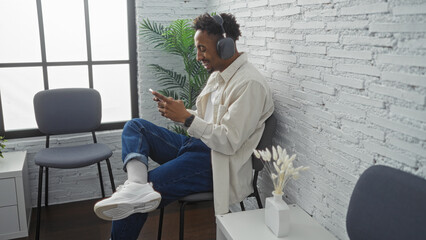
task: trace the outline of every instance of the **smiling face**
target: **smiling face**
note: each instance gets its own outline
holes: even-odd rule
[[[220,58],[217,52],[216,46],[218,37],[214,35],[210,35],[205,31],[201,30],[197,30],[194,36],[194,42],[197,49],[197,60],[201,62],[208,72],[211,73],[215,71],[222,71],[228,66],[227,61]]]

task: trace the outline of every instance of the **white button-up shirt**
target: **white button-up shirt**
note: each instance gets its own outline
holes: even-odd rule
[[[188,130],[189,135],[202,140],[211,150],[213,177],[214,198],[215,214],[223,214],[229,212],[229,205],[241,201],[253,192],[252,181],[253,177],[251,157],[253,151],[256,147],[263,133],[265,120],[273,113],[274,109],[271,91],[264,78],[251,63],[247,62],[247,54],[243,53],[229,66],[222,72],[217,71],[211,74],[205,87],[198,97],[196,104],[197,110],[190,112],[197,115]],[[213,122],[208,122],[204,120],[207,103],[210,99],[210,95],[213,91],[217,91],[217,95],[213,100]]]

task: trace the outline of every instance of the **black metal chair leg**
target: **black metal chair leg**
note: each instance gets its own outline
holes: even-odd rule
[[[245,207],[243,201],[240,202],[241,211],[245,211]]]
[[[39,240],[41,219],[41,198],[42,192],[43,168],[41,165],[39,168],[39,175],[38,188],[37,207],[37,214],[36,233],[36,240]]]
[[[111,165],[109,159],[106,159],[107,165],[108,170],[111,184],[112,192],[114,193],[116,189],[115,186],[115,184],[112,172]]]
[[[162,234],[163,216],[164,218],[164,207],[160,208],[159,224],[158,231],[157,240],[161,240]]]
[[[255,189],[255,192],[254,192],[256,200],[257,200],[258,205],[259,209],[262,209],[263,208],[259,193],[257,189]]]
[[[253,187],[254,191],[253,193],[257,201],[259,209],[263,208],[259,193],[257,186],[258,173],[259,175],[258,171],[255,171],[254,176],[253,183]]]
[[[105,198],[105,193],[103,183],[102,174],[101,169],[99,161],[97,164],[99,177],[101,189],[102,194],[102,198]]]
[[[49,171],[49,169],[50,168],[46,167],[45,174],[46,174],[45,185],[45,206],[48,207],[48,185],[49,173],[48,175]]]
[[[187,203],[188,202],[183,202],[181,203],[180,212],[180,216],[179,233],[179,240],[183,240],[184,238],[184,213],[185,207]]]

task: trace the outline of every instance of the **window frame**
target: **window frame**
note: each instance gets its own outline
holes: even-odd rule
[[[131,118],[137,118],[139,115],[137,85],[137,49],[135,1],[133,0],[127,0],[127,14],[128,40],[129,60],[95,61],[92,60],[90,29],[89,2],[91,0],[84,0],[85,21],[87,56],[87,61],[75,61],[53,62],[47,62],[43,20],[41,0],[36,0],[41,54],[41,62],[4,63],[0,63],[0,68],[29,67],[42,67],[44,87],[45,90],[49,89],[48,71],[46,70],[51,66],[64,66],[83,65],[88,66],[89,88],[93,88],[93,65],[120,64],[129,64],[130,90]],[[4,136],[8,139],[23,138],[27,137],[44,136],[38,129],[28,129],[5,131],[2,104],[0,95],[0,136]],[[126,121],[122,121],[116,122],[103,123],[97,131],[122,129]]]

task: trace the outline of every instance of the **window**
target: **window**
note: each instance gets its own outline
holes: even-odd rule
[[[100,0],[0,0],[0,135],[4,135],[8,138],[26,137],[40,135],[35,120],[32,100],[35,93],[44,89],[51,89],[73,87],[94,88],[100,92],[102,99],[102,112],[103,116],[101,130],[121,128],[127,120],[138,116],[137,98],[136,59],[136,25],[134,1]]]

